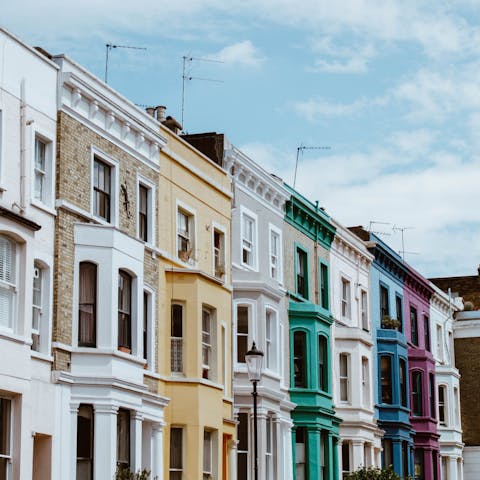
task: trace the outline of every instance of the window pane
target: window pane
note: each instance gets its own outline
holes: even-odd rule
[[[10,456],[10,446],[11,414],[11,400],[3,398],[0,398],[0,455]]]
[[[400,384],[401,404],[403,406],[407,406],[407,379],[406,364],[405,360],[401,359],[400,359],[399,363],[400,369],[399,374],[400,372]]]
[[[130,412],[127,410],[119,409],[117,416],[117,464],[126,467],[130,467]]]
[[[111,167],[101,161],[97,158],[95,158],[94,165],[94,204],[93,209],[95,215],[105,219],[106,221],[110,221],[110,209],[111,171]]]
[[[305,332],[295,332],[294,335],[294,387],[306,387],[306,351],[305,353],[306,345],[306,336]]]
[[[170,430],[170,470],[182,471],[183,467],[183,432],[182,428],[176,428],[172,427]]]
[[[183,372],[183,306],[178,304],[172,304],[171,309],[171,372]]]
[[[97,280],[97,265],[87,262],[80,263],[79,292],[79,311],[78,316],[79,320],[78,331],[78,340],[79,346],[96,346],[96,302]]]
[[[132,283],[130,275],[123,271],[119,271],[118,282],[118,345],[127,348],[131,349],[131,289]]]
[[[423,416],[423,409],[422,386],[422,376],[421,372],[412,372],[412,386],[413,408],[413,414],[416,416]]]
[[[414,307],[410,307],[411,329],[411,341],[414,345],[418,346],[418,326],[417,311]]]
[[[392,402],[392,376],[391,361],[391,357],[387,356],[381,356],[381,397],[382,403],[391,404]]]
[[[93,407],[90,405],[80,405],[77,416],[77,478],[87,479],[88,480],[92,478],[93,470],[93,455],[94,433],[94,420]]]

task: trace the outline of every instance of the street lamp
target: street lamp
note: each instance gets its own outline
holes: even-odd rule
[[[254,480],[258,480],[258,462],[257,439],[257,382],[261,381],[262,369],[262,364],[264,353],[256,348],[255,342],[253,342],[250,350],[245,355],[249,380],[253,383],[253,390],[252,394],[253,398],[254,414]]]

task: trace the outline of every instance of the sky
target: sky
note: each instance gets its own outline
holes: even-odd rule
[[[480,101],[480,18],[479,0],[287,0],[169,0],[76,0],[18,0],[2,5],[0,24],[29,44],[38,45],[53,54],[63,53],[104,79],[106,43],[146,48],[142,50],[116,48],[110,51],[108,84],[140,106],[166,105],[168,114],[182,120],[182,89],[184,83],[183,124],[186,133],[213,131],[225,133],[230,141],[266,169],[292,185],[298,146],[327,148],[301,150],[295,189],[325,208],[330,215],[345,226],[362,225],[375,232],[396,251],[406,250],[405,260],[426,277],[475,275],[480,261]],[[182,81],[184,63],[186,81]]]

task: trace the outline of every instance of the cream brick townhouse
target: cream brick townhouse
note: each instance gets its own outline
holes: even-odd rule
[[[57,383],[55,449],[58,456],[54,464],[53,479],[113,479],[118,465],[135,471],[146,468],[152,472],[151,478],[162,478],[164,409],[169,400],[160,395],[157,355],[158,249],[158,231],[156,227],[160,153],[167,140],[160,133],[159,123],[73,61],[63,56],[52,57],[59,68],[58,90],[57,195],[56,201],[53,350],[53,374]]]

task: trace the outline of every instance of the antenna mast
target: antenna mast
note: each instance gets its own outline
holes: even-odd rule
[[[301,151],[303,156],[303,150],[329,150],[332,148],[329,146],[305,146],[301,144],[301,145],[297,147],[296,159],[295,170],[294,175],[293,188],[295,188],[297,175],[297,171],[299,159],[299,155]]]
[[[408,252],[405,250],[404,239],[404,234],[405,230],[410,230],[416,228],[414,227],[398,227],[394,225],[393,225],[392,229],[394,232],[399,231],[401,232],[401,238],[402,248],[400,252],[399,252],[402,257],[403,261],[405,261],[405,255],[406,253],[410,254],[414,254],[418,255],[418,252]]]
[[[198,57],[187,56],[183,56],[182,83],[182,99],[181,116],[181,120],[182,128],[184,128],[184,121],[185,99],[186,85],[186,81],[196,80],[213,82],[218,83],[223,83],[223,81],[221,80],[209,78],[197,77],[192,76],[187,73],[187,62],[191,63],[194,61],[212,63],[225,63],[220,60]]]
[[[143,47],[119,45],[107,43],[106,46],[106,50],[105,71],[105,75],[104,79],[105,83],[108,83],[108,70],[109,54],[110,50],[118,48],[126,49],[143,50],[147,50],[147,48]]]

